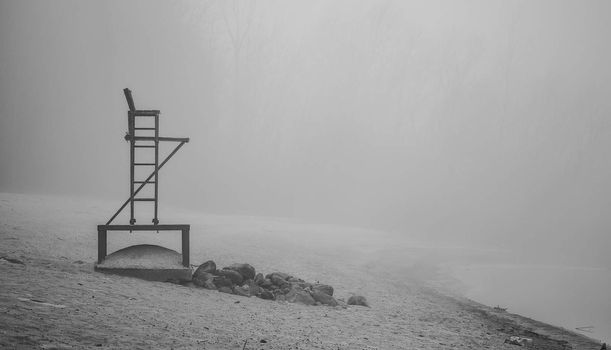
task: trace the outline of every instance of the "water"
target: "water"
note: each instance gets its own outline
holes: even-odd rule
[[[584,334],[588,337],[611,343],[611,298],[608,293],[611,289],[611,270],[607,268],[594,268],[534,265],[496,264],[469,264],[452,267],[453,274],[464,284],[466,297],[490,306],[507,307],[509,312],[518,314]],[[575,328],[590,327],[580,331]]]

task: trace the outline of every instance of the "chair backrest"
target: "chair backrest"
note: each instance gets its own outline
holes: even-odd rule
[[[127,87],[126,89],[125,87],[124,92],[130,111],[132,111],[132,112],[136,110],[134,102],[131,93],[131,89],[130,91]]]

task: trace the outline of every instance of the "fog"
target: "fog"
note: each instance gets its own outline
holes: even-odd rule
[[[129,182],[126,105],[122,89],[129,86],[139,109],[161,109],[161,135],[192,138],[160,172],[160,202],[213,213],[296,218],[305,221],[379,229],[448,246],[483,246],[507,251],[521,261],[603,267],[611,266],[609,249],[611,220],[611,118],[611,40],[611,2],[605,1],[179,1],[0,1],[0,191],[116,198],[118,207],[128,196]],[[100,224],[113,214],[100,212]],[[172,145],[162,145],[167,155]]]

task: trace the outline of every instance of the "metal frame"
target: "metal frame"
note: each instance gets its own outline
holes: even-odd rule
[[[126,88],[124,92],[129,109],[128,114],[128,132],[124,139],[130,143],[130,196],[108,221],[105,225],[98,225],[98,264],[103,261],[107,253],[107,231],[182,231],[182,247],[183,263],[184,267],[189,267],[189,237],[190,225],[179,224],[159,225],[158,211],[159,179],[159,171],[169,160],[185,143],[189,142],[189,138],[159,137],[159,110],[137,110],[134,103],[130,90]],[[151,225],[136,225],[135,210],[135,203],[135,202],[154,201],[154,214]],[[136,162],[136,148],[154,149],[154,163]],[[179,143],[160,164],[159,159],[159,141],[174,142]],[[129,203],[130,207],[130,216],[129,225],[110,225],[114,220]],[[135,168],[141,166],[153,166],[155,170],[144,180],[135,180]],[[154,198],[137,198],[136,196],[145,186],[150,184],[154,185]],[[136,122],[137,118],[148,118],[154,118],[154,127],[138,127]],[[149,136],[136,135],[137,131],[154,131],[154,136]]]
[[[168,231],[181,231],[182,235],[182,264],[185,268],[190,266],[190,262],[189,258],[190,254],[190,225],[182,224],[174,224],[170,225],[98,225],[98,264],[101,264],[107,254],[107,231],[153,231],[157,230]]]

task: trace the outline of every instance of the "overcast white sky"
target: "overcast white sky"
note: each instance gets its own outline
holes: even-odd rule
[[[0,191],[114,197],[119,205],[128,195],[128,145],[122,138],[126,130],[126,106],[121,89],[131,87],[138,108],[162,110],[161,134],[192,139],[160,173],[161,201],[214,212],[295,217],[314,221],[381,228],[451,244],[487,244],[563,262],[609,266],[611,215],[611,39],[611,1],[598,1],[30,1],[0,1]],[[113,213],[101,213],[100,223]]]

